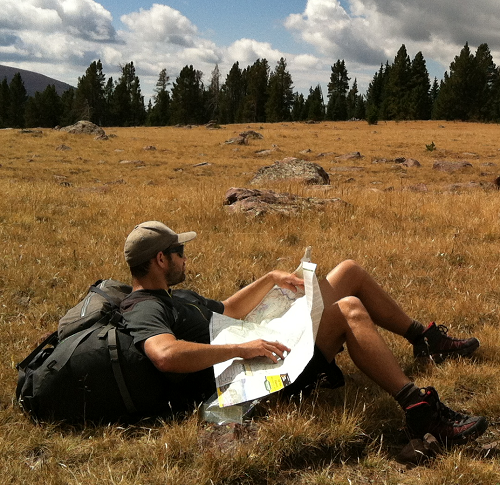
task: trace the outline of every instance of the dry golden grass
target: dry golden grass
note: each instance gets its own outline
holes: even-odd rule
[[[486,451],[482,446],[498,440],[500,407],[499,306],[499,192],[486,186],[450,190],[450,184],[472,182],[491,183],[499,173],[500,153],[499,126],[441,122],[382,123],[375,126],[355,122],[349,123],[237,125],[211,131],[204,128],[108,128],[106,132],[117,136],[106,141],[49,130],[32,134],[10,130],[0,131],[0,268],[0,358],[0,469],[0,483],[90,484],[330,483],[447,484],[500,483],[498,446]],[[452,335],[476,335],[483,343],[473,360],[448,361],[439,366],[415,364],[406,341],[384,333],[406,372],[421,385],[433,384],[447,403],[460,411],[486,414],[492,425],[478,442],[449,451],[425,467],[407,470],[393,459],[405,441],[402,416],[395,402],[358,373],[345,353],[338,359],[347,376],[347,388],[335,391],[320,389],[308,401],[273,406],[268,415],[244,430],[220,429],[199,422],[195,415],[181,423],[145,423],[125,429],[115,426],[74,429],[32,424],[12,403],[17,374],[15,367],[43,333],[54,330],[61,315],[81,297],[90,283],[109,276],[126,282],[130,278],[121,253],[125,237],[135,224],[149,219],[160,219],[179,231],[194,230],[200,235],[188,248],[188,286],[214,298],[223,298],[272,268],[294,269],[306,245],[311,245],[320,276],[343,259],[352,258],[362,263],[411,315],[424,322],[435,320],[448,326]],[[351,204],[348,208],[331,207],[288,217],[277,215],[254,217],[226,213],[222,204],[225,192],[230,187],[246,186],[257,169],[289,155],[318,162],[331,174],[330,187],[308,187],[288,182],[262,187],[306,196],[339,197]],[[469,160],[473,167],[450,174],[431,169],[435,160]],[[265,135],[246,146],[224,145],[224,141],[249,128]],[[404,157],[420,160],[421,168],[406,168],[394,163],[372,163],[373,159]],[[359,150],[363,159],[338,162],[334,157]],[[260,158],[255,151],[278,146],[274,154]],[[427,184],[427,193],[410,190],[416,184]],[[339,166],[363,168],[338,171]],[[63,144],[72,150],[55,150]],[[433,141],[437,150],[426,150]],[[118,163],[125,160],[143,163]]]

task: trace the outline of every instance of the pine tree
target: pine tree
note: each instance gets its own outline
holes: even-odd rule
[[[305,99],[303,94],[296,92],[293,96],[292,114],[291,115],[293,121],[303,121],[306,116],[304,108],[305,108]]]
[[[432,104],[432,100],[430,92],[430,81],[425,60],[421,52],[418,52],[412,62],[411,65],[410,91],[408,109],[408,118],[415,120],[427,120],[431,118]]]
[[[203,97],[203,93],[202,72],[196,70],[190,65],[183,68],[173,85],[171,93],[172,98],[171,103],[171,122],[175,124],[200,124],[204,122]]]
[[[134,62],[130,62],[121,67],[122,73],[114,89],[112,100],[111,113],[116,125],[121,126],[138,126],[144,123],[146,115],[144,104],[144,99],[141,93],[140,82],[135,70]]]
[[[347,118],[345,119],[351,120],[349,119],[357,118],[358,106],[360,99],[358,92],[357,79],[355,78],[352,86],[347,95],[346,102],[346,112]]]
[[[493,88],[496,84],[499,75],[498,70],[494,62],[489,48],[487,44],[483,43],[477,48],[475,56],[475,64],[476,68],[474,78],[474,83],[476,87],[476,100],[473,111],[470,114],[470,118],[485,121],[491,119],[491,108]]]
[[[38,127],[53,128],[60,123],[63,108],[61,99],[56,90],[54,85],[48,85],[42,93],[36,92],[34,96],[29,98],[26,104],[25,115],[25,125],[28,127]]]
[[[207,98],[207,111],[208,115],[211,120],[219,120],[220,114],[221,90],[220,82],[221,74],[218,65],[217,63],[214,69],[211,74],[211,79],[208,87]]]
[[[269,65],[266,59],[259,59],[252,65],[245,69],[242,74],[243,81],[246,91],[242,116],[242,121],[247,122],[266,122],[266,114],[265,110],[268,94]]]
[[[170,84],[167,71],[165,68],[160,71],[158,80],[156,84],[154,99],[154,104],[153,106],[150,99],[148,110],[148,124],[152,126],[164,126],[169,123],[170,115],[170,95],[167,89]]]
[[[75,96],[75,104],[74,109],[80,113],[80,119],[88,120],[101,126],[104,122],[106,117],[105,108],[106,108],[104,96],[105,76],[102,69],[102,62],[99,60],[91,63],[87,69],[84,76],[79,78]]]
[[[321,87],[319,84],[314,88],[310,88],[309,94],[307,98],[305,104],[304,109],[306,116],[303,118],[312,121],[320,121],[324,120],[325,116],[325,111],[324,100]]]
[[[477,97],[477,91],[475,75],[476,68],[474,55],[470,51],[468,44],[467,42],[459,54],[450,65],[449,74],[446,72],[439,91],[439,95],[436,101],[435,106],[434,116],[440,119],[446,119],[450,120],[457,119],[464,121],[470,119],[471,115],[474,111]]]
[[[400,120],[409,118],[411,89],[412,89],[411,80],[411,63],[404,43],[400,48],[389,71],[386,89],[387,113],[386,119],[393,119]]]
[[[489,120],[496,122],[500,122],[500,71],[497,66],[495,77],[494,75],[494,80],[491,87],[489,109]]]
[[[390,68],[387,62],[384,68],[382,64],[378,72],[377,71],[367,89],[366,110],[366,117],[369,124],[376,124],[379,120],[387,119],[387,100],[386,93]]]
[[[24,128],[24,116],[25,106],[28,99],[26,88],[19,72],[17,72],[13,77],[9,85],[10,96],[9,117],[9,123],[12,128]]]
[[[62,93],[61,98],[61,116],[59,122],[61,126],[67,126],[76,123],[78,119],[74,112],[75,88],[71,88]]]
[[[288,121],[291,117],[291,111],[293,103],[293,84],[291,74],[288,72],[285,58],[281,58],[276,67],[269,77],[268,97],[266,105],[266,121],[271,122]]]
[[[326,118],[332,120],[337,121],[346,120],[348,115],[347,112],[347,95],[349,87],[349,79],[347,69],[346,69],[344,60],[339,60],[331,67],[331,71],[330,81],[328,85],[328,95],[329,100],[327,105]]]
[[[0,128],[5,128],[10,126],[10,90],[8,82],[6,76],[0,85]]]
[[[242,104],[245,94],[241,70],[237,61],[231,68],[221,89],[221,105],[220,110],[221,116],[220,123],[234,123],[241,120]]]

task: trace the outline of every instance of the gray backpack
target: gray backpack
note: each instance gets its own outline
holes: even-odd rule
[[[98,281],[91,286],[88,293],[85,298],[72,308],[59,320],[58,331],[58,338],[61,341],[71,335],[88,328],[101,321],[108,323],[118,323],[121,319],[121,315],[118,310],[122,300],[131,293],[132,287],[128,285],[112,279],[107,279]]]
[[[18,365],[18,381],[16,396],[18,403],[35,420],[63,421],[75,423],[109,421],[133,421],[146,417],[171,415],[177,407],[176,394],[169,381],[134,344],[132,337],[123,325],[119,306],[123,298],[130,293],[132,287],[113,280],[100,280],[90,287],[88,295],[61,318],[58,331],[54,332]]]

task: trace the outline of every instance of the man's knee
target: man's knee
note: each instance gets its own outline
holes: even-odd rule
[[[329,274],[328,276],[333,275],[337,273],[342,273],[344,276],[348,274],[351,276],[355,275],[356,273],[360,273],[364,271],[362,267],[354,260],[350,259],[347,259],[338,264]]]
[[[350,325],[353,323],[363,321],[370,320],[368,312],[359,298],[352,296],[348,296],[338,301],[338,306],[344,317]]]

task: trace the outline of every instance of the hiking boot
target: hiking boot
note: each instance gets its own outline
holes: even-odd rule
[[[424,332],[413,342],[414,357],[429,357],[437,363],[443,362],[447,356],[465,356],[469,355],[479,347],[479,342],[477,338],[460,339],[452,338],[447,335],[448,329],[446,326],[442,325],[437,326],[433,321]]]
[[[474,439],[484,433],[488,425],[487,420],[481,416],[470,416],[453,411],[442,403],[439,399],[437,391],[433,387],[421,388],[421,400],[405,408],[406,420],[406,426],[411,438],[423,438],[425,434],[430,433],[443,444],[453,444],[462,443],[469,440]]]

